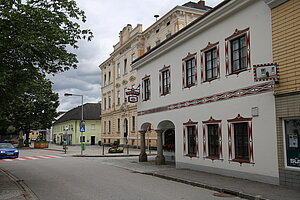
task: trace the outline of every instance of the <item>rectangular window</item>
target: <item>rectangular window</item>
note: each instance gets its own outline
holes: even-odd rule
[[[161,79],[162,83],[161,81],[162,92],[161,90],[162,94],[163,95],[169,94],[170,90],[169,91],[170,87],[170,79],[169,74],[170,76],[170,70],[168,70],[170,69],[166,70],[162,72],[161,71],[162,81]]]
[[[188,154],[191,155],[196,155],[196,135],[195,130],[196,132],[196,127],[194,126],[187,126],[187,130],[188,146]]]
[[[106,102],[107,104],[106,99],[106,98],[104,98],[104,110],[106,110],[107,106]]]
[[[106,86],[106,74],[104,74],[104,76],[103,85]]]
[[[300,169],[300,119],[286,119],[288,120],[284,120],[285,136],[285,143],[286,149],[285,147],[286,153],[285,151],[286,155],[285,157],[286,159],[286,165],[290,167],[296,167],[295,170],[296,168]]]
[[[108,96],[108,108],[111,109],[111,96]]]
[[[120,100],[121,102],[120,97],[120,90],[118,90],[117,93],[117,105],[120,105]]]
[[[96,129],[96,125],[95,124],[91,124],[91,130],[95,130]]]
[[[104,121],[103,124],[103,132],[106,133],[106,121]]]
[[[117,124],[117,131],[120,132],[120,119],[118,117]]]
[[[80,142],[85,142],[85,136],[80,136]]]
[[[132,131],[135,131],[135,116],[132,116]]]
[[[128,102],[127,101],[127,97],[126,92],[127,88],[124,88],[124,103]]]
[[[217,52],[216,54],[217,49],[215,48],[214,48],[206,52],[205,53],[205,70],[206,80],[209,80],[217,77]]]
[[[247,48],[246,39],[246,35],[244,35],[242,36],[237,38],[231,41],[231,56],[232,72],[234,72],[242,70],[247,68]]]
[[[124,74],[127,74],[127,59],[124,59]]]
[[[109,85],[111,82],[111,72],[109,72],[108,81]]]
[[[235,159],[249,160],[249,150],[248,131],[248,124],[247,122],[244,122],[240,123],[234,123],[234,141],[235,149],[234,147],[235,153]]]
[[[144,84],[144,92],[143,90],[144,94],[144,101],[146,101],[150,99],[150,79],[148,78],[142,81],[144,82],[143,86]]]
[[[209,124],[207,125],[208,133],[208,150],[209,156],[218,157],[219,157],[219,146],[218,129],[218,124]]]
[[[108,121],[108,132],[111,133],[111,121]]]
[[[185,76],[187,83],[186,81],[186,86],[189,87],[193,86],[194,84],[195,86],[195,58],[193,58],[186,61],[186,72]]]
[[[121,74],[120,63],[118,63],[117,66],[117,78],[120,78]]]

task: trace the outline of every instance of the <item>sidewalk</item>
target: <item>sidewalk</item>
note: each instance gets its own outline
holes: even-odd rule
[[[154,176],[165,179],[183,183],[198,187],[209,189],[218,192],[230,194],[243,198],[247,199],[260,200],[272,199],[277,200],[300,200],[300,191],[291,189],[281,186],[267,184],[249,180],[231,177],[214,174],[186,169],[177,169],[174,164],[168,163],[165,165],[155,165],[155,156],[148,156],[148,162],[139,163],[137,158],[133,157],[129,158],[122,158],[118,159],[114,158],[108,158],[100,162],[102,162],[119,167],[139,173]]]
[[[85,152],[84,150],[81,156],[81,147],[82,146],[79,145],[75,146],[67,146],[67,151],[65,155],[67,156],[90,157],[118,157],[139,156],[140,152],[140,149],[132,148],[127,149],[125,146],[124,149],[123,153],[108,153],[108,149],[111,148],[106,146],[104,148],[104,154],[103,151],[103,146],[95,145],[88,145],[87,144]],[[64,152],[63,146],[49,143],[49,148],[44,149],[46,150],[51,150]],[[152,150],[150,151],[152,155],[156,155],[156,150]],[[149,150],[147,150],[147,154],[149,154]]]
[[[0,199],[3,200],[37,200],[37,198],[34,193],[30,190],[22,180],[19,180],[9,173],[0,168]]]

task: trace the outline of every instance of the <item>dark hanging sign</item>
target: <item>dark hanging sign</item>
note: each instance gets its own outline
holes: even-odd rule
[[[133,86],[131,89],[127,89],[126,94],[128,97],[128,102],[131,103],[137,103],[138,101],[139,96],[140,92],[139,85],[137,88],[133,88]]]

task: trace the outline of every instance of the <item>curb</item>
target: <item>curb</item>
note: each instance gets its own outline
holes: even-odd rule
[[[253,200],[270,200],[266,198],[264,198],[260,195],[256,195],[256,196],[233,190],[209,185],[202,183],[195,182],[182,179],[174,177],[163,175],[156,172],[137,172],[139,173],[152,176],[161,178],[169,180],[186,184],[198,187],[215,191],[233,195],[239,197],[246,199]]]
[[[76,157],[129,157],[140,156],[138,155],[71,155],[69,156]]]
[[[39,200],[39,199],[31,189],[25,184],[24,180],[20,179],[19,179],[13,175],[9,172],[0,168],[0,171],[5,175],[13,182],[17,185],[18,188],[22,191],[24,199],[29,200]]]

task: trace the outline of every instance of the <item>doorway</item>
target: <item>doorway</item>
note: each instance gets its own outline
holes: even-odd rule
[[[91,136],[91,145],[95,145],[96,141],[95,143],[95,136]]]
[[[127,142],[128,134],[128,121],[125,117],[124,122],[124,143],[127,144],[128,140]]]

